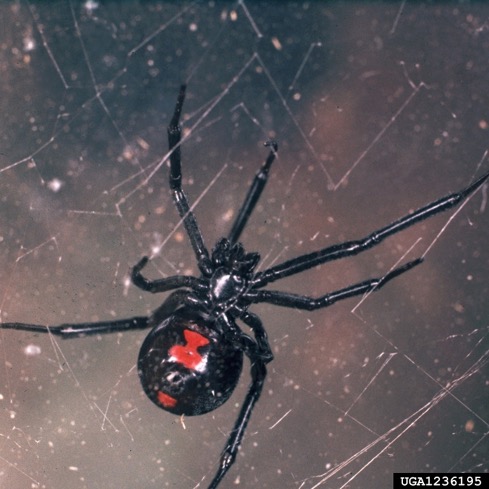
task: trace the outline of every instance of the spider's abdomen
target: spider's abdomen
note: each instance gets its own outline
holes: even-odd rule
[[[239,379],[243,362],[243,353],[225,342],[220,341],[218,334],[209,327],[207,320],[199,316],[190,316],[184,308],[165,319],[151,331],[144,341],[139,354],[138,371],[143,388],[150,399],[159,407],[175,414],[188,416],[203,414],[219,407],[230,397]]]

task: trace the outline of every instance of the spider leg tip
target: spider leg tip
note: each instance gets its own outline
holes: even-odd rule
[[[265,147],[271,147],[273,152],[277,152],[278,150],[278,144],[276,140],[272,139],[268,139],[264,144]]]

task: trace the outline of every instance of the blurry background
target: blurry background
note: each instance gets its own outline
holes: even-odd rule
[[[142,255],[153,255],[145,274],[154,278],[180,273],[197,273],[194,259],[167,190],[166,129],[182,82],[189,83],[184,112],[183,172],[186,189],[209,247],[227,232],[251,179],[266,156],[263,141],[272,136],[279,141],[279,155],[263,198],[241,239],[249,251],[261,251],[264,267],[344,240],[358,238],[431,201],[463,187],[488,169],[489,8],[482,3],[368,2],[30,2],[4,2],[0,7],[0,320],[54,324],[128,317],[149,313],[164,300],[128,286],[128,272]],[[267,328],[276,357],[235,464],[221,487],[264,488],[390,488],[393,471],[475,472],[488,470],[488,298],[489,277],[487,189],[483,189],[461,210],[428,251],[426,262],[362,302],[353,299],[311,314],[269,306],[253,306]],[[10,488],[207,488],[249,382],[248,364],[236,393],[227,404],[211,414],[183,420],[157,409],[143,394],[134,364],[145,332],[67,340],[4,329],[0,335],[0,487]],[[452,211],[413,227],[361,256],[322,267],[274,284],[273,288],[316,296],[388,271],[394,265],[425,253],[452,215]]]

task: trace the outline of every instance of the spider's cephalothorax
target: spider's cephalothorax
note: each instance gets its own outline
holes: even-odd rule
[[[248,286],[249,281],[252,277],[254,269],[261,258],[258,253],[245,253],[243,246],[239,243],[231,244],[227,238],[221,238],[212,252],[212,262],[214,270],[210,279],[209,287],[211,306],[215,312],[222,312],[227,310],[240,299]]]
[[[462,190],[433,202],[361,239],[337,244],[300,256],[259,272],[253,272],[259,260],[259,253],[246,253],[238,240],[267,182],[269,170],[276,156],[277,144],[271,140],[264,144],[272,149],[255,177],[228,236],[219,240],[210,255],[182,187],[180,144],[181,132],[179,121],[185,96],[185,86],[182,86],[168,131],[170,154],[170,189],[174,203],[183,222],[201,273],[200,277],[178,275],[156,280],[148,280],[141,272],[150,259],[143,257],[133,268],[131,277],[134,285],[145,291],[156,293],[173,291],[151,315],[92,323],[66,324],[48,328],[42,325],[21,323],[1,323],[0,327],[35,332],[48,332],[67,338],[87,334],[106,333],[151,328],[141,347],[138,363],[138,370],[144,391],[157,406],[175,414],[196,415],[212,411],[224,403],[233,392],[242,370],[243,354],[250,360],[251,383],[237,419],[223,450],[217,470],[208,487],[215,489],[233,464],[251,414],[263,388],[266,375],[266,364],[273,359],[266,332],[259,317],[247,309],[251,304],[264,303],[310,311],[327,307],[338,301],[378,290],[391,280],[406,272],[422,262],[421,257],[390,271],[380,278],[373,278],[318,297],[310,297],[282,291],[263,289],[266,285],[331,261],[353,256],[375,246],[385,239],[420,221],[459,204],[480,188],[489,177],[489,172]],[[245,333],[237,324],[238,320],[248,326],[253,336]]]

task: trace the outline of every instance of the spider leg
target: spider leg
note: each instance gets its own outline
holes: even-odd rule
[[[209,489],[216,489],[223,478],[234,462],[246,428],[252,413],[253,409],[261,394],[267,373],[266,365],[273,357],[262,324],[258,317],[251,313],[248,315],[245,313],[242,319],[249,324],[253,331],[262,337],[264,344],[260,345],[261,341],[257,342],[239,330],[237,326],[230,321],[226,315],[222,315],[220,319],[225,322],[224,328],[228,330],[232,334],[236,336],[233,340],[237,347],[242,350],[249,358],[251,365],[250,376],[251,374],[251,382],[246,396],[237,419],[222,453],[218,469],[208,488]]]
[[[110,333],[149,328],[148,317],[134,317],[132,318],[110,321],[105,321],[89,323],[80,323],[74,324],[68,323],[50,327],[41,325],[22,323],[0,323],[0,329],[10,329],[34,332],[37,333],[48,333],[59,336],[63,338],[67,338],[105,333]]]
[[[265,146],[270,146],[271,148],[270,152],[266,160],[260,169],[256,174],[246,197],[241,207],[237,217],[228,236],[228,239],[232,245],[237,242],[250,216],[256,205],[267,182],[270,168],[276,157],[278,146],[275,141],[270,140],[265,142]]]
[[[180,289],[169,295],[165,300],[155,311],[153,311],[148,320],[149,326],[152,327],[156,326],[172,315],[178,310],[186,306],[190,308],[197,313],[205,313],[205,307],[202,306],[190,290],[186,289]]]
[[[211,266],[208,251],[204,244],[202,235],[194,215],[189,206],[187,198],[181,187],[182,180],[181,165],[181,151],[180,147],[181,137],[181,128],[179,124],[180,117],[185,97],[186,86],[182,84],[179,94],[173,116],[168,127],[168,137],[170,156],[170,170],[169,183],[174,203],[184,224],[188,236],[198,262],[200,271],[205,275],[210,275],[211,271]]]
[[[0,329],[10,329],[40,333],[47,333],[67,338],[99,334],[106,334],[134,330],[151,328],[158,324],[173,313],[179,308],[192,301],[192,293],[187,289],[182,289],[176,291],[169,295],[162,305],[157,308],[149,317],[144,316],[110,321],[106,321],[82,323],[68,323],[55,326],[48,326],[25,323],[0,323]]]
[[[273,355],[272,351],[268,341],[268,337],[265,329],[262,324],[262,322],[259,317],[255,314],[245,311],[239,318],[248,325],[252,330],[255,336],[256,341],[261,352],[260,355],[263,360],[267,363],[273,360]]]
[[[143,290],[153,293],[157,293],[169,291],[181,287],[193,287],[198,288],[201,282],[196,277],[183,275],[178,275],[156,280],[150,280],[142,275],[141,270],[145,267],[149,260],[149,257],[143,257],[133,268],[131,274],[131,279],[134,285]]]
[[[456,206],[466,199],[484,184],[489,177],[489,171],[486,174],[461,191],[448,195],[425,206],[412,213],[397,220],[385,227],[375,231],[363,239],[341,243],[295,258],[256,274],[252,282],[253,288],[260,288],[269,283],[285,277],[290,276],[324,263],[358,254],[375,246],[385,239],[417,223],[434,215]]]
[[[264,361],[255,361],[251,367],[251,373],[252,381],[235,425],[231,434],[222,453],[219,467],[208,489],[216,489],[218,485],[234,462],[248,422],[255,404],[260,397],[266,376],[266,367]]]
[[[314,298],[281,291],[266,290],[252,291],[248,293],[246,297],[250,299],[253,303],[264,302],[284,307],[288,307],[305,310],[313,310],[327,307],[341,300],[379,290],[382,287],[388,282],[423,262],[423,258],[419,258],[393,270],[382,277],[370,279],[327,294],[318,298]]]

